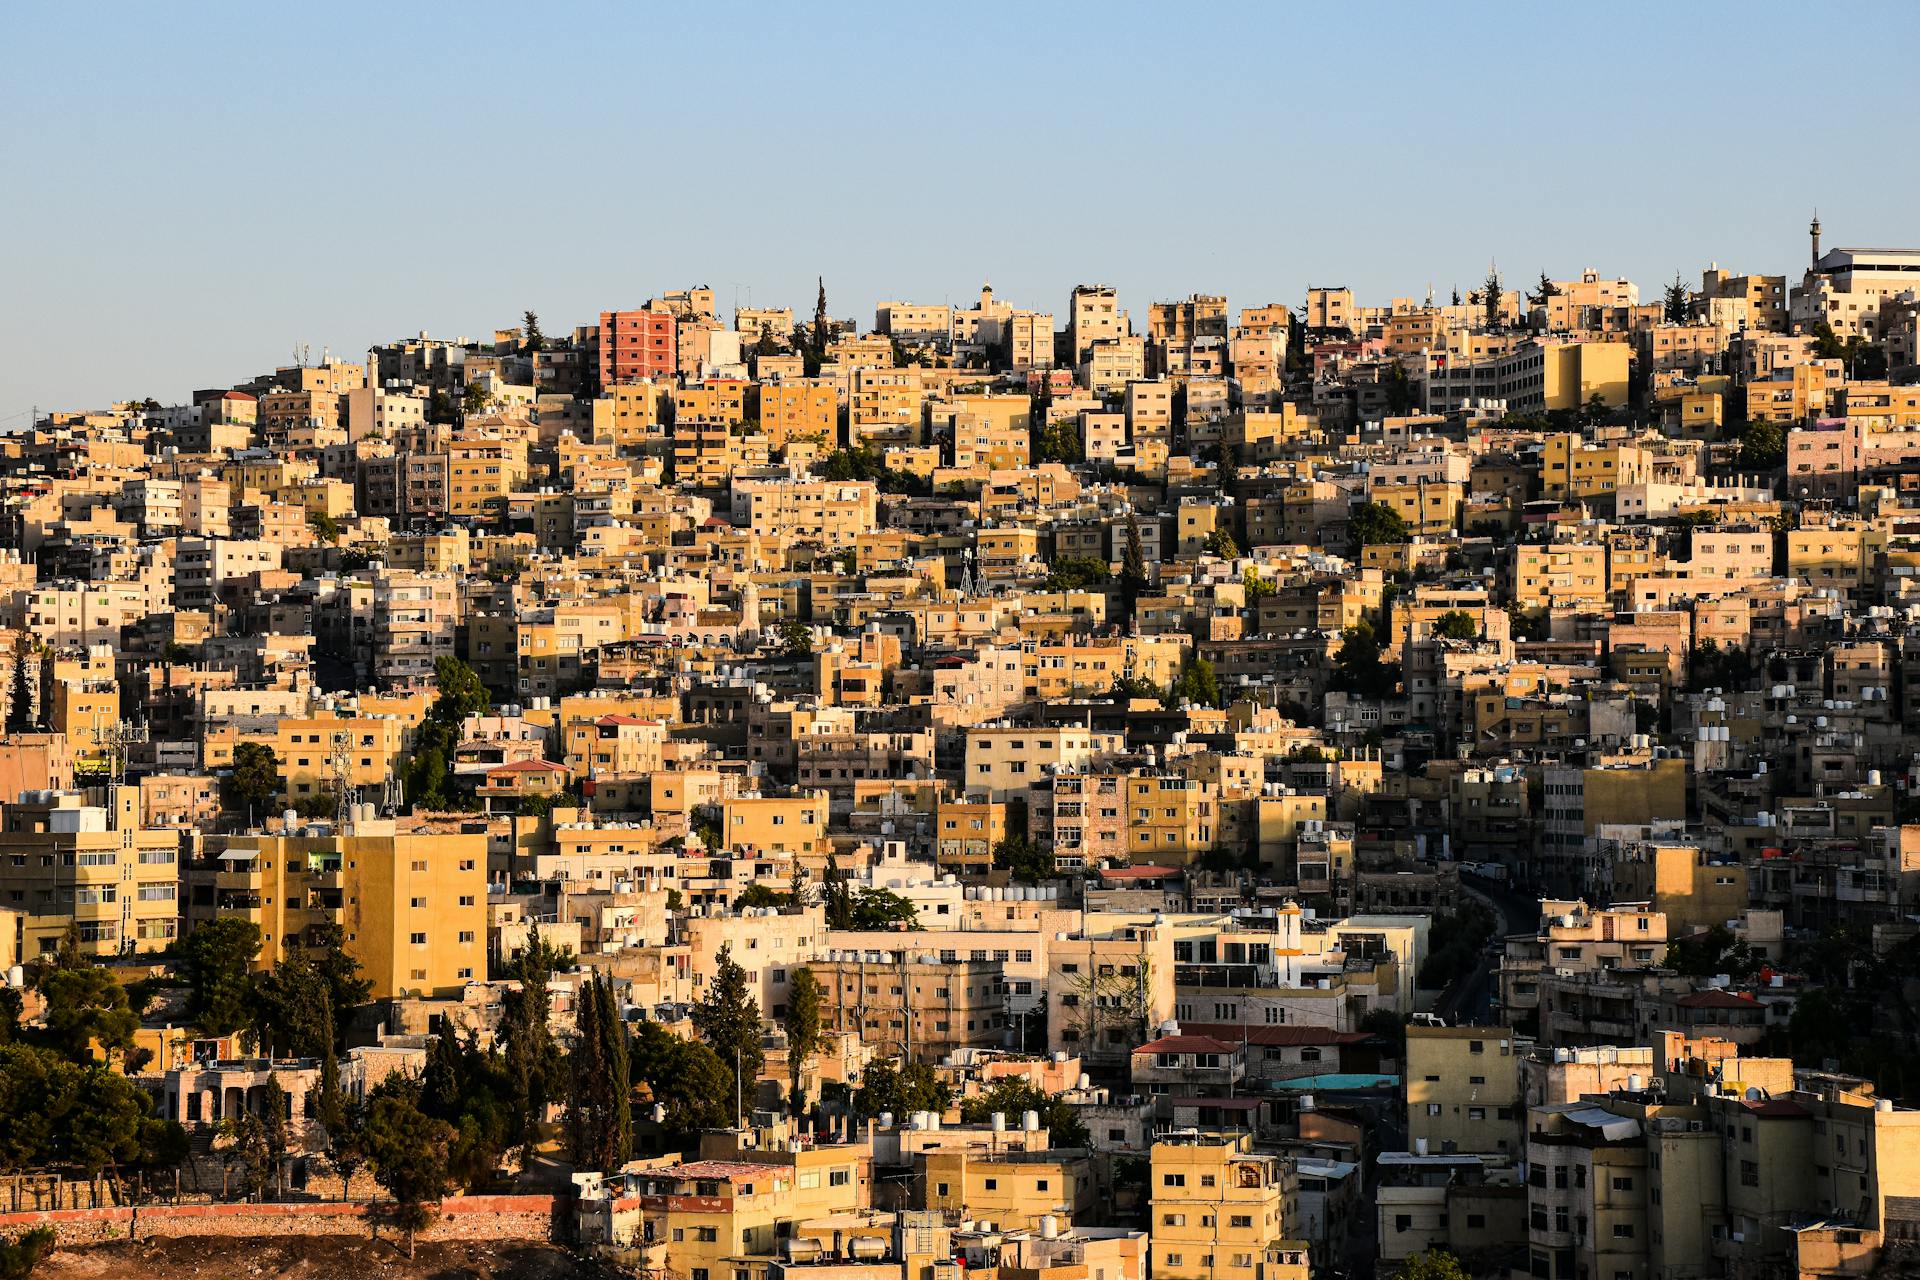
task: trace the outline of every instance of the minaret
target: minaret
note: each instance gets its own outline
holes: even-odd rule
[[[1817,270],[1821,254],[1821,225],[1816,210],[1809,228],[1811,241],[1812,267]]]
[[[741,617],[739,629],[745,635],[755,635],[761,630],[759,589],[752,577],[748,576],[740,591],[740,611]]]

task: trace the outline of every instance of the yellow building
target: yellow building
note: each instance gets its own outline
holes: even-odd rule
[[[1421,1143],[1433,1154],[1460,1152],[1514,1156],[1520,1150],[1521,1126],[1518,1116],[1520,1089],[1512,1038],[1499,1027],[1429,1027],[1416,1025],[1407,1027],[1405,1076],[1407,1130],[1410,1146],[1418,1152]]]
[[[1099,1204],[1088,1152],[1023,1149],[992,1153],[962,1149],[926,1151],[917,1161],[916,1184],[924,1188],[924,1208],[992,1222],[999,1231],[1039,1229],[1048,1216],[1067,1223],[1090,1219]]]
[[[784,449],[791,440],[816,437],[825,448],[832,449],[838,442],[838,397],[833,385],[827,381],[801,380],[762,384],[758,391],[758,412],[761,428],[775,448]]]
[[[1291,1164],[1279,1156],[1254,1154],[1250,1134],[1212,1134],[1173,1135],[1152,1145],[1150,1161],[1151,1231],[1151,1273],[1159,1280],[1253,1280],[1270,1247],[1288,1241],[1293,1225],[1299,1221],[1298,1184]]]
[[[319,925],[336,924],[344,934],[346,951],[358,960],[377,1000],[399,995],[452,993],[487,976],[487,837],[483,834],[398,834],[392,820],[362,819],[345,835],[273,835],[254,833],[227,837],[210,875],[196,876],[189,914],[196,920],[236,915],[254,921],[262,931],[261,968],[271,965],[290,947],[301,947]]]
[[[726,800],[721,806],[723,843],[728,850],[752,849],[762,853],[782,853],[801,858],[825,857],[828,799],[824,792],[786,797],[737,797]]]
[[[1542,451],[1540,474],[1543,495],[1550,498],[1589,499],[1612,495],[1622,486],[1647,481],[1651,474],[1651,458],[1646,449],[1626,444],[1592,445],[1571,434],[1557,434],[1547,437]]]
[[[48,793],[0,807],[0,906],[15,914],[0,923],[18,930],[4,948],[27,960],[56,951],[70,927],[76,928],[82,952],[106,957],[123,951],[150,952],[164,949],[177,937],[180,833],[140,829],[140,788],[112,787],[106,806],[87,804],[77,792]]]
[[[1608,597],[1607,548],[1601,543],[1556,542],[1544,544],[1526,543],[1515,548],[1514,602],[1523,609],[1562,608],[1574,609],[1605,604]]]

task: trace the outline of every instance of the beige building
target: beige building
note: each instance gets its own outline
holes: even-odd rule
[[[1202,1134],[1171,1136],[1154,1144],[1150,1154],[1151,1233],[1151,1273],[1160,1280],[1254,1280],[1271,1247],[1288,1241],[1300,1219],[1298,1181],[1292,1165],[1282,1157],[1254,1153],[1250,1134]]]

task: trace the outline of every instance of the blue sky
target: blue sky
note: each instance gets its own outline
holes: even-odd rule
[[[992,4],[948,5],[124,5],[11,7],[1,101],[0,429],[18,425],[29,406],[93,407],[133,394],[170,400],[286,363],[296,341],[346,354],[405,333],[482,334],[534,307],[551,333],[676,286],[710,283],[720,298],[811,309],[815,275],[825,275],[833,313],[870,323],[874,301],[967,299],[988,278],[1008,301],[1058,312],[1075,281],[1112,282],[1140,324],[1149,300],[1224,291],[1232,306],[1299,299],[1306,283],[1349,283],[1365,302],[1473,284],[1493,257],[1511,281],[1595,267],[1636,277],[1644,290],[1715,261],[1738,270],[1798,271],[1816,203],[1831,244],[1919,243],[1920,171],[1905,143],[1920,6],[1384,4],[1303,5]]]

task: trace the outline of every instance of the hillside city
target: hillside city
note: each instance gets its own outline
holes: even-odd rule
[[[1099,283],[1016,303],[985,284],[962,305],[882,301],[870,321],[833,315],[830,278],[800,308],[733,306],[694,286],[546,328],[534,311],[479,338],[398,337],[351,359],[310,352],[187,397],[44,410],[0,445],[0,1274],[113,1239],[391,1230],[395,1240],[560,1240],[588,1265],[677,1280],[1822,1280],[1893,1273],[1920,1238],[1920,249],[1825,248],[1816,217],[1804,268],[1637,283],[1590,268],[1379,300],[1330,284],[1291,301],[1127,300]]]

